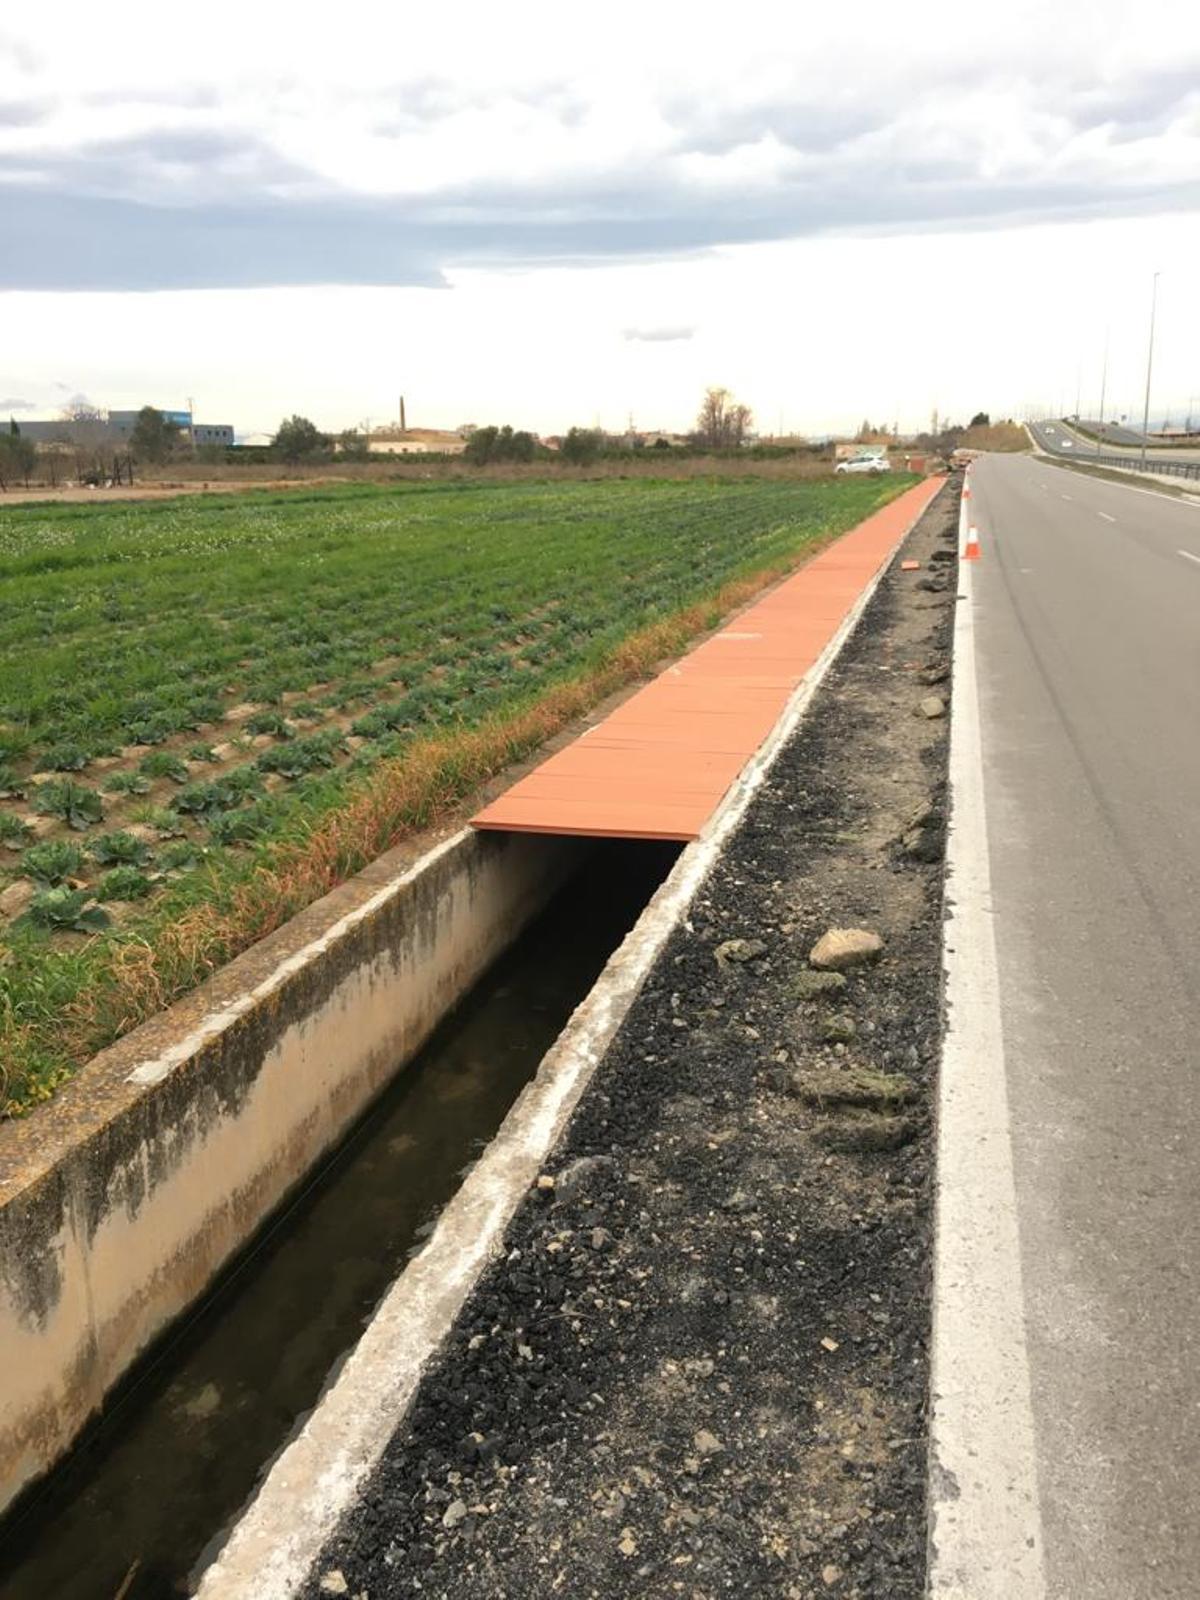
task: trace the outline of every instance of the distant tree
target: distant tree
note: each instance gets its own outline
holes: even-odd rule
[[[537,441],[532,433],[521,430],[515,431],[507,424],[499,428],[493,425],[475,429],[468,439],[464,453],[465,459],[475,465],[512,461],[529,462],[535,458],[538,448]]]
[[[586,465],[595,461],[602,452],[605,442],[603,433],[597,429],[582,428],[572,426],[562,441],[560,448],[560,455],[562,459],[575,464]]]
[[[162,413],[152,406],[144,406],[139,412],[130,439],[130,452],[138,462],[160,464],[169,458],[179,440],[180,430],[178,425],[168,420]]]
[[[991,427],[991,422],[989,414],[981,411],[973,416],[969,425],[971,427]]]
[[[464,451],[464,458],[473,465],[483,465],[495,459],[495,449],[500,431],[495,425],[475,428],[469,436]]]
[[[711,450],[733,449],[741,445],[754,418],[749,407],[736,401],[727,389],[720,387],[710,387],[706,391],[697,419],[695,434],[698,443]]]
[[[21,480],[27,488],[37,463],[37,449],[33,441],[21,436],[19,431],[0,434],[0,491],[7,491],[10,484]]]
[[[326,447],[328,443],[327,437],[319,431],[311,420],[298,415],[294,415],[282,421],[273,442],[274,450],[285,460],[294,462],[311,457]]]
[[[340,434],[337,442],[339,455],[344,459],[356,461],[366,461],[370,457],[369,440],[365,434],[356,429],[347,429]]]

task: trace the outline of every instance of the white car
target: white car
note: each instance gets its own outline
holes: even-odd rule
[[[886,456],[871,455],[851,458],[837,463],[834,471],[838,474],[863,473],[876,474],[890,472],[892,467]]]

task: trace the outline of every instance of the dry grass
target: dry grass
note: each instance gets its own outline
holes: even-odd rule
[[[959,442],[960,447],[985,451],[1004,452],[1024,451],[1030,449],[1028,437],[1023,427],[1015,423],[1006,421],[993,424],[987,427],[979,426],[967,428]]]

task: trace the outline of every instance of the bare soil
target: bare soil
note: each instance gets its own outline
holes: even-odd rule
[[[931,1224],[932,1084],[940,1044],[943,809],[948,718],[920,715],[921,700],[947,694],[957,510],[952,487],[929,510],[902,553],[923,563],[915,574],[892,568],[813,708],[655,968],[545,1172],[512,1221],[503,1257],[481,1279],[361,1497],[314,1571],[309,1594],[515,1599],[757,1595],[915,1600],[924,1590],[926,1408]],[[883,957],[834,986],[815,977],[806,954],[829,926],[870,928],[884,939]]]

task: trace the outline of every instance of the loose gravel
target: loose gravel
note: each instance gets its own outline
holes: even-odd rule
[[[763,1596],[915,1600],[923,1591],[931,1220],[932,1087],[939,1047],[943,810],[948,720],[921,714],[931,683],[947,699],[957,496],[949,486],[922,519],[902,553],[922,562],[919,582],[894,563],[834,671],[658,963],[543,1175],[517,1211],[501,1258],[479,1283],[364,1491],[314,1570],[307,1594],[502,1600]],[[884,944],[878,960],[840,972],[814,972],[807,954],[831,927],[876,932]]]

